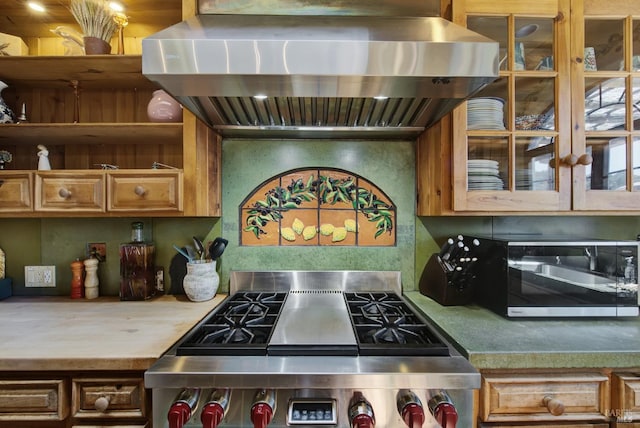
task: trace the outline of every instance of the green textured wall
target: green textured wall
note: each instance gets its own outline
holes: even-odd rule
[[[145,238],[154,242],[156,246],[156,264],[164,267],[167,278],[171,258],[175,255],[173,244],[181,246],[191,243],[193,235],[209,240],[219,232],[219,220],[214,218],[181,219],[79,218],[71,219],[58,218],[54,219],[0,219],[0,247],[6,252],[7,276],[13,278],[13,295],[69,295],[71,278],[70,263],[77,258],[84,259],[86,244],[90,242],[103,242],[107,244],[107,260],[99,264],[100,295],[118,296],[119,287],[119,244],[130,240],[131,221],[144,221]],[[53,288],[24,288],[24,265],[55,265],[57,286]],[[171,286],[167,279],[166,290]]]
[[[498,217],[415,217],[415,187],[414,146],[411,142],[306,140],[263,140],[255,141],[230,139],[223,141],[223,214],[223,218],[172,218],[150,219],[126,218],[94,218],[0,219],[0,246],[7,254],[7,275],[14,279],[14,295],[69,295],[71,275],[69,264],[77,258],[84,258],[86,242],[105,242],[107,246],[107,261],[99,265],[100,291],[102,295],[117,296],[119,284],[119,264],[118,245],[130,239],[130,222],[143,220],[147,237],[155,242],[157,249],[157,264],[164,267],[167,278],[170,260],[175,254],[173,244],[180,246],[190,244],[193,234],[209,242],[219,235],[229,239],[229,246],[220,260],[221,290],[227,290],[230,270],[282,269],[337,270],[352,269],[401,270],[404,290],[413,290],[429,257],[447,237],[462,234],[544,233],[569,239],[578,237],[633,240],[640,232],[640,216],[522,216]],[[304,167],[330,167],[348,170],[372,181],[390,197],[398,208],[397,247],[239,247],[239,206],[244,197],[266,179],[292,169]],[[24,288],[24,265],[56,265],[56,289]],[[168,279],[165,286],[168,291],[171,285]]]
[[[267,140],[255,141],[236,139],[228,139],[223,142],[223,175],[222,228],[224,237],[229,240],[229,246],[221,260],[221,284],[228,285],[229,271],[237,270],[401,270],[404,289],[414,289],[415,220],[415,166],[414,145],[410,142],[309,140]],[[239,247],[240,226],[239,207],[243,199],[265,180],[288,170],[303,167],[324,167],[348,170],[373,182],[389,196],[397,207],[397,247]]]

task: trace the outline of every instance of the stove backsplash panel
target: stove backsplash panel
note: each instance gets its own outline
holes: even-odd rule
[[[404,290],[414,290],[415,251],[415,158],[413,142],[396,141],[269,140],[224,139],[223,144],[223,234],[230,242],[221,260],[221,285],[228,286],[230,270],[383,270],[401,271]],[[286,212],[281,225],[275,221],[267,221],[258,241],[253,230],[246,235],[241,231],[248,227],[247,220],[257,201],[265,201],[265,194],[277,186],[286,189],[292,179],[301,179],[304,188],[310,175],[320,174],[338,179],[355,178],[361,188],[369,190],[391,207],[391,235],[387,229],[375,239],[377,221],[371,222],[365,213],[353,209],[351,201],[337,205],[343,208],[340,213],[320,208],[318,200],[324,198],[315,187],[317,199],[305,200],[296,208]],[[341,226],[348,218],[360,225],[359,231],[372,235],[370,239],[357,243],[354,232],[348,232],[343,241],[332,241],[332,235],[321,235],[320,224],[341,222]],[[316,236],[306,241],[303,234],[295,232],[299,227],[316,226]],[[294,230],[294,242],[283,239],[282,227]],[[300,220],[293,228],[295,217]]]

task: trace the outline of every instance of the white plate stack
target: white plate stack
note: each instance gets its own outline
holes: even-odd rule
[[[532,182],[531,171],[528,169],[516,169],[516,190],[532,190]]]
[[[504,183],[499,174],[499,165],[498,161],[485,159],[476,159],[468,161],[467,169],[468,173],[468,190],[504,190]]]
[[[467,121],[468,119],[467,129],[472,130],[504,130],[504,100],[500,98],[487,97],[468,99],[467,106]]]

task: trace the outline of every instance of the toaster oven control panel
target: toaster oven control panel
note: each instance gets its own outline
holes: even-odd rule
[[[289,401],[287,415],[287,425],[337,425],[337,407],[336,400],[323,398],[315,399],[309,397],[304,399],[293,399]]]

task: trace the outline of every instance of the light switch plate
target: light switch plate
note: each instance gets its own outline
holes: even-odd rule
[[[55,287],[56,283],[55,266],[25,266],[25,287]]]

